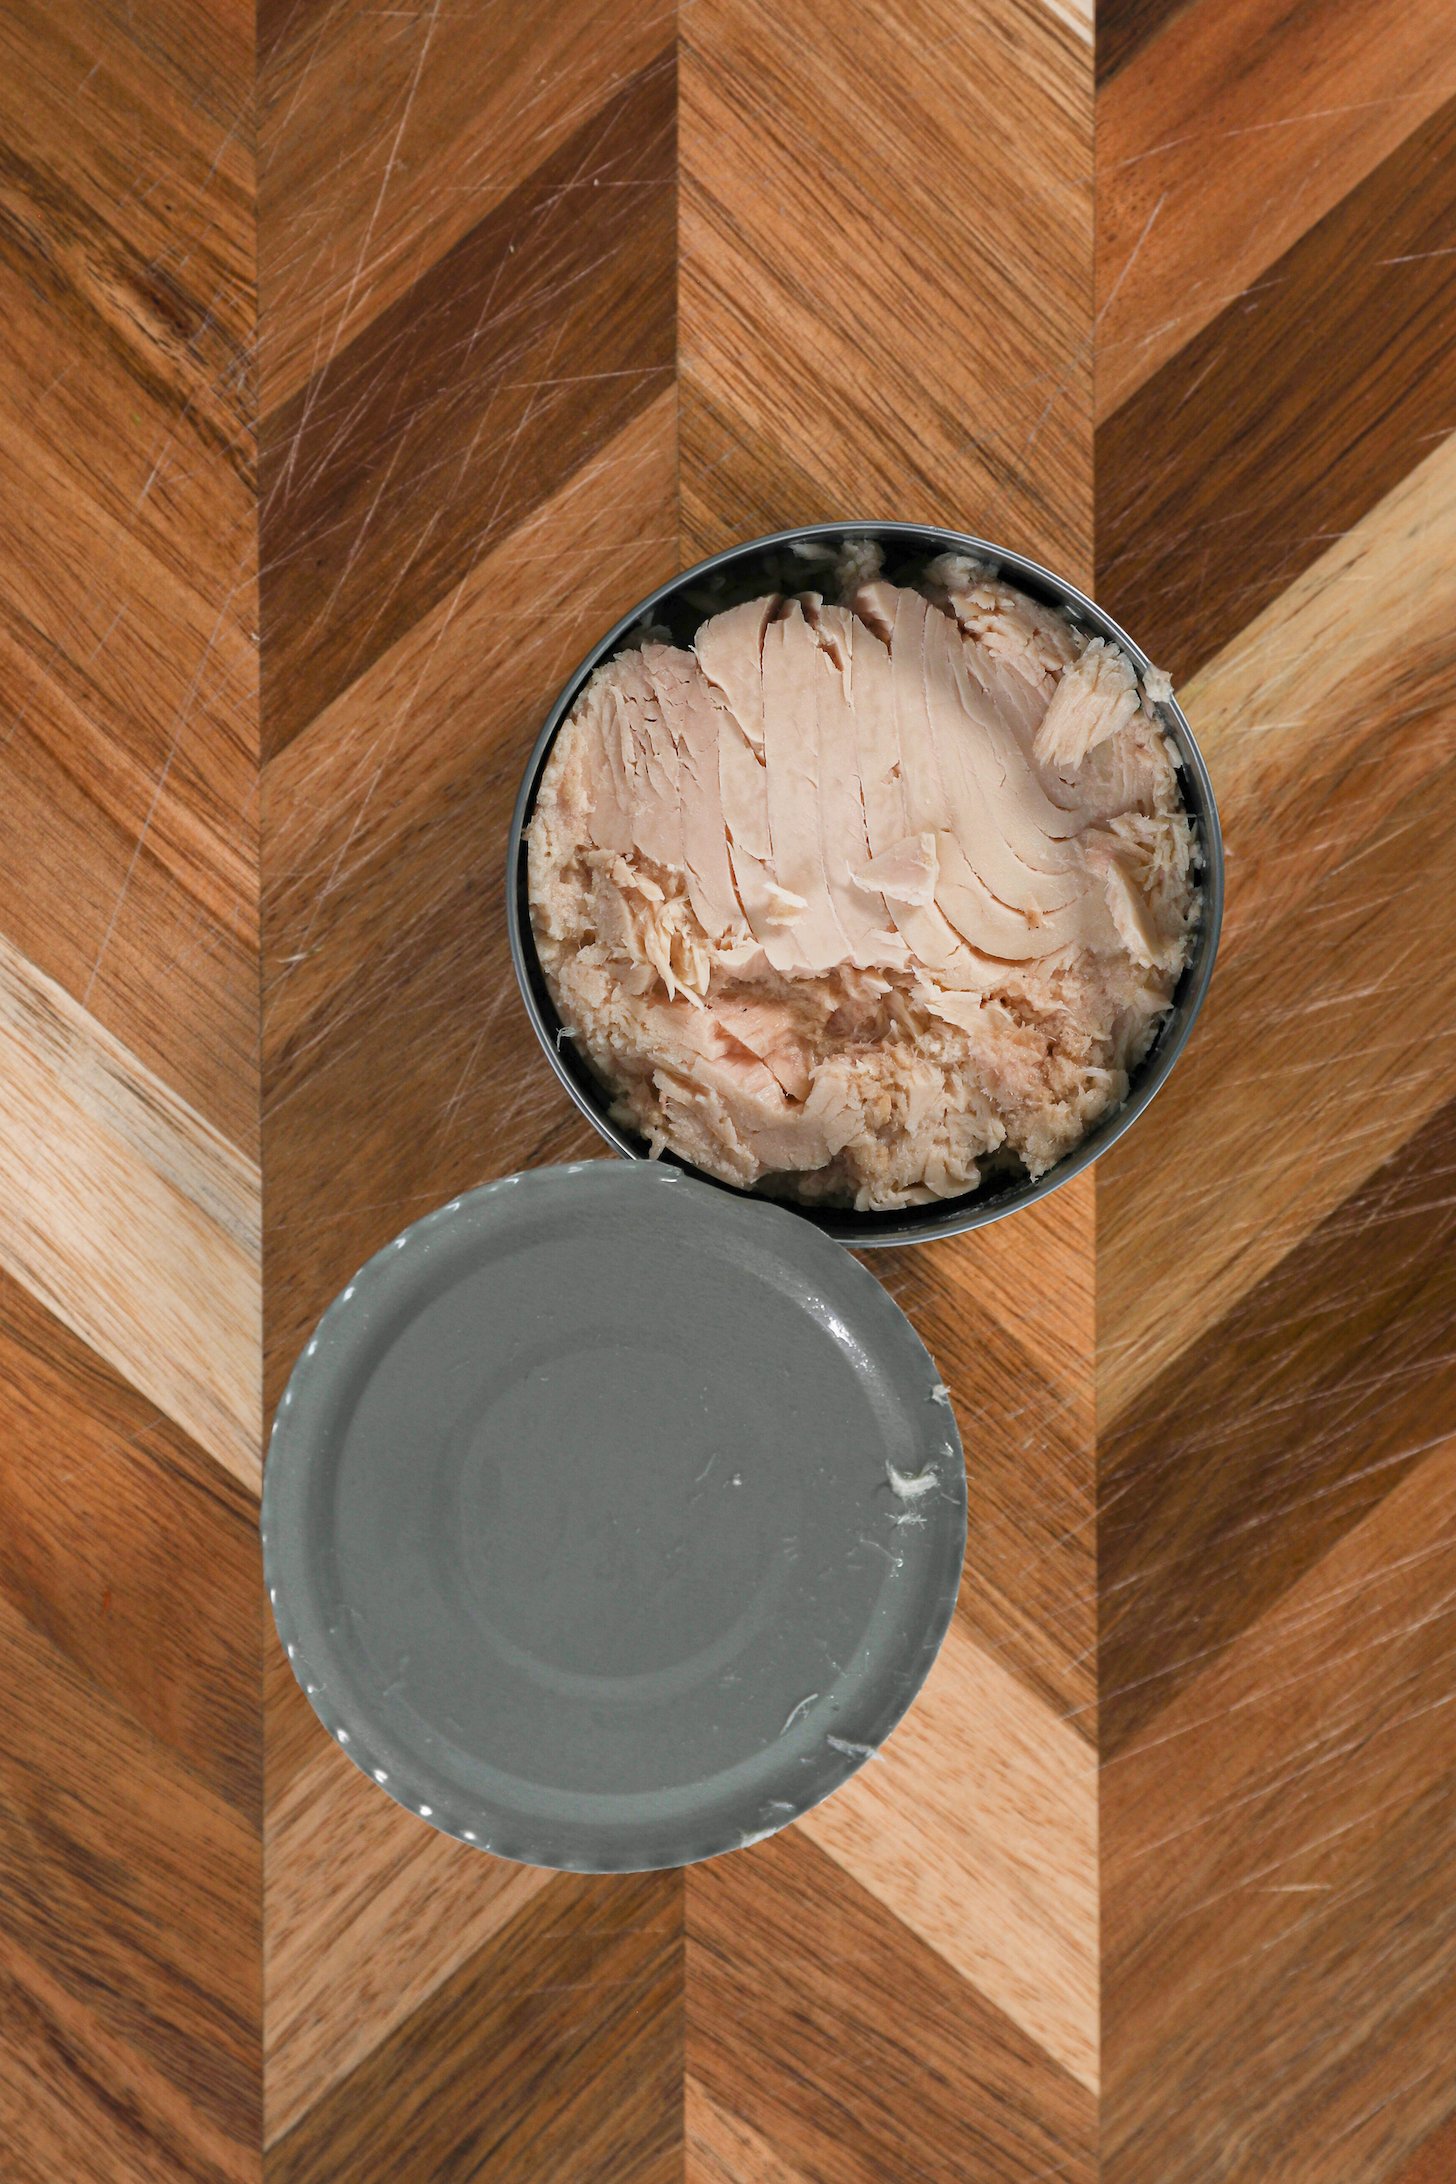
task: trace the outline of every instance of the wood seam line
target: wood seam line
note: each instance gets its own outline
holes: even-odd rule
[[[1090,49],[1095,49],[1095,0],[1041,0],[1048,11],[1082,43]]]
[[[0,1263],[49,1310],[244,1485],[257,1492],[261,1477],[260,1170],[58,985],[0,937]]]
[[[788,2161],[745,2119],[722,2105],[695,2074],[685,2069],[683,2074],[685,2155],[690,2164],[686,2184],[811,2184],[806,2172]],[[732,2139],[733,2167],[724,2166],[727,2157],[717,2150],[723,2139]],[[740,2158],[753,2165],[748,2171],[738,2165]]]

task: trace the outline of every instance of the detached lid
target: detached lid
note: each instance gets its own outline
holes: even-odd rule
[[[391,1795],[442,1830],[517,1861],[592,1872],[684,1865],[771,1833],[837,1788],[887,1736],[924,1680],[950,1622],[965,1548],[966,1476],[950,1404],[924,1346],[880,1284],[840,1246],[783,1208],[729,1197],[670,1168],[605,1161],[528,1172],[473,1191],[419,1221],[368,1262],[327,1311],[294,1370],[274,1426],[263,1495],[264,1565],[279,1632],[316,1713],[354,1761]]]

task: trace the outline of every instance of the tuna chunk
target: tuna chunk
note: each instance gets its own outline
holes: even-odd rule
[[[1063,672],[1035,736],[1033,751],[1038,764],[1073,773],[1090,753],[1127,727],[1139,709],[1140,699],[1131,665],[1119,647],[1094,637],[1074,663]]]

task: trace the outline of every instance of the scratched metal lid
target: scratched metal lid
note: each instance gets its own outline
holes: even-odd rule
[[[281,1637],[315,1711],[349,1757],[387,1793],[439,1829],[513,1860],[584,1871],[640,1870],[692,1863],[774,1831],[834,1791],[886,1738],[927,1676],[952,1614],[965,1545],[966,1479],[954,1418],[930,1357],[883,1287],[837,1243],[776,1206],[730,1199],[671,1170],[604,1161],[527,1173],[475,1190],[417,1223],[367,1264],[326,1312],[292,1375],[275,1423],[262,1499],[266,1576]]]

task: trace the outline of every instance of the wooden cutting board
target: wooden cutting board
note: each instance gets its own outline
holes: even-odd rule
[[[539,2184],[937,2184],[1056,2177],[1121,2184],[1433,2184],[1456,2173],[1456,1216],[1456,41],[1438,0],[1103,0],[1003,0],[799,12],[741,0],[666,7],[407,3],[18,0],[0,18],[0,2129],[0,2177]],[[1000,538],[1088,585],[1175,677],[1220,793],[1231,871],[1224,955],[1197,1037],[1157,1106],[1091,1177],[1000,1228],[874,1263],[942,1364],[973,1467],[967,1579],[942,1662],[880,1763],[787,1834],[681,1876],[550,1877],[464,1851],[375,1795],[315,1726],[266,1621],[254,1535],[263,1425],[309,1323],[354,1268],[406,1221],[479,1179],[594,1150],[533,1051],[505,957],[500,862],[518,771],[551,694],[602,627],[686,559],[781,523],[855,515],[932,519]]]

